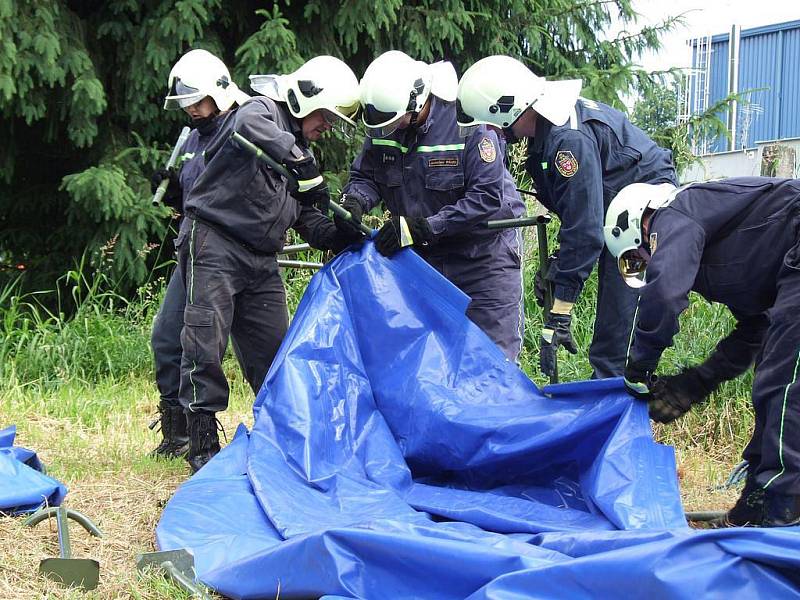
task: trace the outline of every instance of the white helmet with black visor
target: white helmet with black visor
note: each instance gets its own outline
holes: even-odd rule
[[[454,102],[457,83],[457,77],[454,69],[448,61],[431,64],[415,60],[402,52],[394,50],[380,55],[368,67],[360,83],[360,99],[362,107],[362,121],[366,127],[368,137],[380,138],[388,136],[401,127],[413,126],[419,114],[432,94],[446,101]]]
[[[164,109],[171,110],[182,109],[201,101],[206,97],[211,97],[220,111],[229,110],[234,103],[242,104],[250,97],[240,90],[232,80],[228,69],[222,61],[211,53],[202,49],[196,49],[188,52],[179,59],[170,71],[168,83],[168,92],[164,102]]]
[[[624,187],[615,197],[610,204],[605,216],[604,236],[606,245],[609,251],[617,260],[618,268],[624,280],[630,287],[637,288],[645,285],[645,272],[652,250],[644,235],[643,224],[645,213],[649,209],[654,211],[668,205],[682,188],[676,188],[670,183],[656,184],[635,183]]]

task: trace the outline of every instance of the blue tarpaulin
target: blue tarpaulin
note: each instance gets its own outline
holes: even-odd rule
[[[749,597],[800,597],[800,536],[796,527],[779,530],[744,529],[697,532],[688,529],[681,506],[672,449],[653,442],[645,404],[632,400],[618,380],[572,383],[539,390],[464,314],[469,299],[409,250],[384,260],[369,243],[336,259],[313,278],[254,405],[256,420],[251,432],[242,427],[224,450],[178,490],[165,509],[156,532],[160,550],[187,548],[193,553],[199,581],[232,598],[419,598],[464,599],[558,598]]]
[[[18,514],[32,512],[45,505],[59,506],[68,491],[63,484],[43,473],[43,467],[35,452],[13,445],[16,433],[16,426],[11,426],[0,431],[0,513],[9,514]]]

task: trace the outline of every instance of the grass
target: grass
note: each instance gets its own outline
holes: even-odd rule
[[[52,474],[68,485],[67,505],[88,514],[106,534],[102,541],[90,538],[76,527],[71,529],[75,557],[96,557],[101,563],[101,584],[97,591],[87,594],[63,589],[37,576],[38,560],[58,553],[53,525],[41,524],[34,529],[23,529],[19,518],[0,517],[0,598],[124,598],[147,599],[188,597],[157,574],[139,575],[134,569],[135,554],[153,550],[154,530],[164,504],[189,474],[185,462],[152,460],[147,454],[160,437],[148,428],[159,399],[152,380],[149,330],[163,291],[163,280],[141,291],[132,301],[120,297],[102,276],[87,277],[79,270],[68,273],[59,289],[65,289],[76,307],[71,318],[64,317],[57,291],[17,296],[13,284],[0,292],[0,425],[17,424],[18,444],[37,450]],[[738,491],[715,489],[727,478],[752,430],[749,390],[751,374],[723,386],[707,404],[672,425],[654,427],[656,440],[675,446],[684,503],[687,510],[722,509],[732,505]],[[695,298],[681,320],[681,332],[661,363],[666,374],[703,359],[733,324],[728,311]],[[591,278],[575,310],[575,337],[581,351],[574,357],[561,350],[559,366],[563,381],[589,378],[587,352],[592,330],[595,283]],[[230,436],[239,422],[251,425],[252,395],[232,357],[224,364],[232,389],[230,409],[219,415]],[[529,285],[526,291],[526,336],[521,365],[538,384],[546,383],[538,373],[536,345],[542,322]],[[286,276],[290,307],[293,311],[312,274],[291,270]],[[534,239],[527,239],[525,281],[531,285],[536,263]],[[319,259],[311,254],[303,259]]]
[[[154,550],[154,530],[163,507],[190,472],[183,460],[154,460],[146,453],[158,443],[159,435],[148,429],[158,401],[157,393],[150,379],[137,374],[116,379],[106,378],[93,385],[76,383],[49,390],[18,386],[0,391],[0,423],[18,425],[17,444],[36,449],[51,474],[64,482],[70,488],[65,505],[83,512],[98,524],[105,536],[102,540],[93,539],[75,525],[70,528],[74,557],[95,558],[101,562],[101,585],[95,592],[85,594],[64,589],[37,576],[38,561],[45,557],[58,555],[54,524],[41,523],[34,529],[23,528],[19,518],[0,517],[0,599],[62,598],[128,598],[155,599],[188,597],[157,574],[142,576],[135,571],[135,555]],[[225,368],[233,380],[230,409],[220,415],[225,430],[231,435],[240,421],[251,425],[252,394],[232,361],[228,361]]]

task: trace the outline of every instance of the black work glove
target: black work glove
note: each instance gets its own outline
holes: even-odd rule
[[[549,279],[556,264],[558,256],[557,250],[547,258],[546,262],[544,276],[541,269],[536,271],[534,279],[534,293],[537,304],[541,307],[545,309],[546,299],[549,291],[551,300],[554,298],[553,282]]]
[[[351,214],[352,220],[343,220],[339,215],[334,215],[334,222],[338,230],[344,234],[349,234],[355,237],[364,237],[363,232],[358,228],[362,221],[363,213],[363,209],[359,200],[355,196],[351,195],[345,194],[340,201],[340,205]]]
[[[659,378],[658,383],[652,391],[651,398],[648,405],[650,416],[654,421],[661,423],[670,423],[690,410],[694,404],[703,403],[719,384],[706,381],[699,373],[695,367],[684,370],[676,375]]]
[[[656,365],[641,362],[629,361],[626,366],[624,372],[624,383],[627,390],[630,394],[640,400],[649,401],[651,398],[651,392],[658,379],[654,373]]]
[[[169,182],[163,198],[164,203],[179,211],[181,210],[181,199],[182,195],[180,182],[178,176],[178,172],[173,168],[168,169],[162,168],[157,170],[152,174],[150,179],[151,187],[151,194],[155,194],[159,186],[165,179]]]
[[[326,212],[330,199],[330,194],[326,183],[321,174],[314,158],[310,153],[305,153],[301,159],[287,159],[285,164],[296,180],[298,188],[293,194],[303,206],[315,206]]]
[[[349,246],[356,244],[360,245],[364,242],[366,238],[363,233],[359,232],[357,235],[337,230],[328,244],[328,249],[337,254],[341,252]]]
[[[562,346],[572,354],[577,354],[577,348],[572,337],[571,326],[571,315],[567,314],[551,313],[546,321],[541,333],[539,363],[541,372],[551,378],[555,373],[558,347]]]
[[[425,246],[433,242],[435,237],[426,219],[422,217],[393,217],[382,226],[374,238],[375,248],[384,256],[391,256],[402,248],[410,245]]]

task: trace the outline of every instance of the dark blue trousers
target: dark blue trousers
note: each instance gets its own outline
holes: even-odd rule
[[[180,366],[182,350],[180,337],[183,326],[183,316],[186,298],[183,276],[178,267],[172,273],[159,311],[154,321],[151,337],[151,345],[154,357],[156,382],[162,402],[169,406],[179,406],[178,398],[180,382]]]
[[[248,382],[255,393],[259,390],[288,328],[288,313],[285,291],[275,256],[255,253],[203,223],[186,218],[177,239],[180,270],[184,277],[186,302],[181,336],[182,356],[180,366],[180,382],[179,401],[184,408],[193,412],[217,412],[227,409],[229,386],[221,366],[230,335],[236,351]]]
[[[522,252],[522,237],[520,229],[509,229],[480,245],[474,245],[462,252],[455,248],[446,253],[446,241],[429,253],[419,252],[427,262],[472,299],[465,315],[483,330],[500,348],[509,360],[516,361],[521,350],[524,322],[522,295],[523,291],[521,262]]]
[[[589,361],[593,368],[593,378],[605,378],[623,375],[638,298],[638,291],[626,284],[619,272],[616,259],[604,248],[598,262],[598,289],[593,338],[589,350]]]
[[[182,353],[181,336],[184,324],[184,314],[186,303],[186,294],[183,274],[178,266],[173,270],[159,311],[154,321],[151,337],[151,345],[154,357],[155,377],[161,400],[166,406],[179,406],[180,369]],[[255,394],[259,391],[261,381],[257,383],[258,369],[254,366],[247,367],[234,335],[231,335],[233,350],[244,373],[252,372],[252,380],[248,380]]]
[[[800,239],[786,255],[778,277],[776,301],[768,313],[770,322],[756,366],[752,397],[755,414],[755,426],[753,435],[742,456],[750,462],[751,473],[754,473],[758,484],[777,494],[800,495]]]

